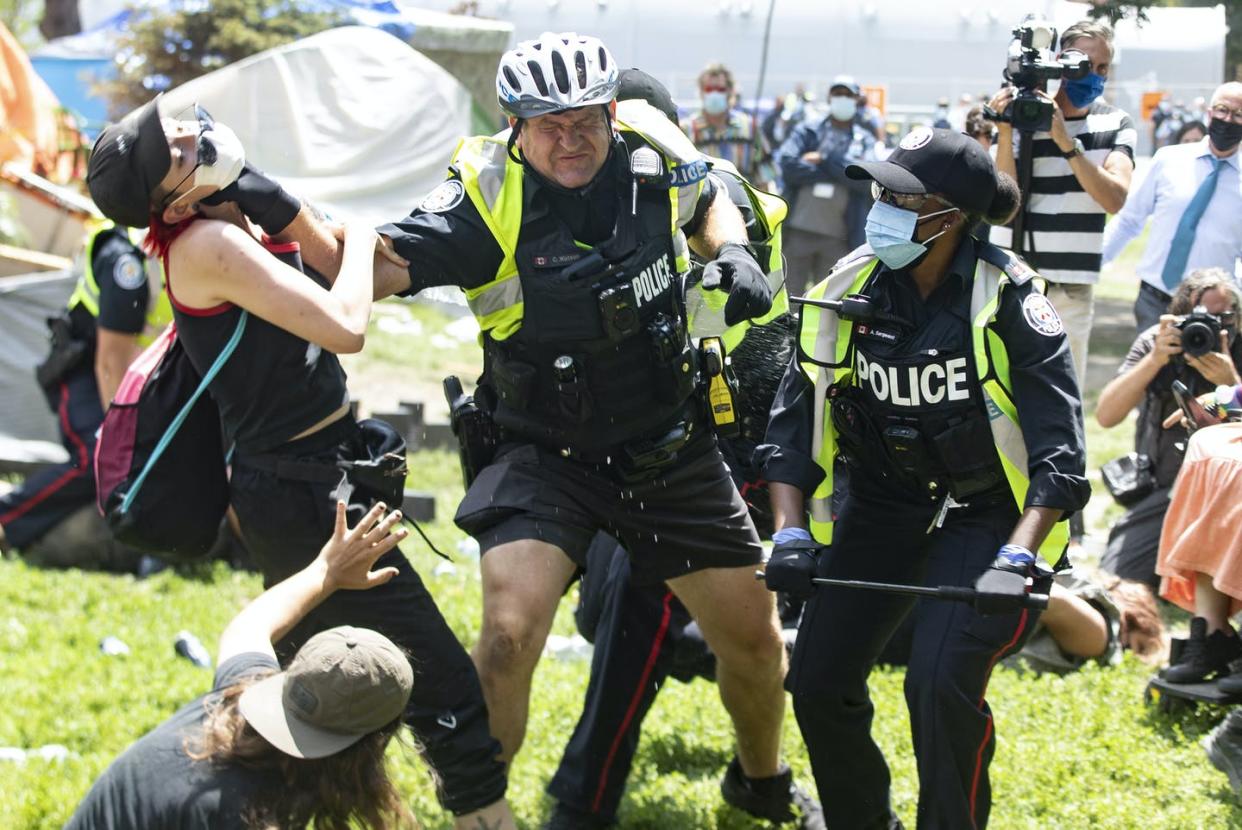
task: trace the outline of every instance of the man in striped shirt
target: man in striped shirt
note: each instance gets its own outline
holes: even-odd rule
[[[1118,213],[1125,202],[1133,169],[1137,132],[1128,113],[1098,100],[1108,76],[1113,53],[1111,28],[1104,23],[1086,19],[1067,28],[1060,39],[1060,50],[1081,50],[1091,61],[1091,74],[1081,80],[1062,80],[1055,96],[1041,95],[1054,103],[1051,131],[1034,133],[1032,145],[1032,173],[1029,192],[1024,193],[1025,225],[1024,256],[1048,282],[1048,295],[1065,323],[1080,387],[1084,382],[1093,309],[1093,288],[1099,277],[1106,213]],[[1009,123],[998,123],[997,164],[999,169],[1017,177],[1017,135]],[[990,102],[993,110],[1003,113],[1013,98],[1013,87],[1001,90]],[[992,228],[991,241],[1003,247],[1013,246],[1011,228]]]

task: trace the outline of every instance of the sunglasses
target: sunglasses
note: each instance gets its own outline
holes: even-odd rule
[[[904,209],[919,211],[927,204],[928,200],[932,200],[946,207],[954,207],[949,203],[934,194],[909,194],[894,192],[873,181],[871,187],[872,198],[876,201],[880,201]]]
[[[194,166],[177,184],[164,199],[164,208],[179,197],[178,192],[184,184],[192,178],[200,166],[214,164],[218,158],[217,150],[204,135],[214,127],[215,121],[208,111],[196,102],[192,107],[177,116],[177,121],[184,121],[195,120],[198,124],[198,135],[196,143],[196,162]]]

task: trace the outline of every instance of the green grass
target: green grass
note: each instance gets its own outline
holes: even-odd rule
[[[171,642],[179,629],[193,630],[214,654],[216,638],[229,618],[260,589],[259,578],[217,566],[190,573],[162,573],[145,581],[76,571],[39,571],[12,560],[0,563],[0,746],[31,747],[62,743],[71,753],[65,761],[0,762],[0,828],[60,827],[91,782],[125,746],[210,685],[210,674],[175,656]],[[988,696],[998,723],[998,748],[992,767],[994,828],[1116,828],[1242,828],[1242,804],[1196,744],[1221,712],[1205,709],[1166,715],[1144,704],[1142,690],[1151,670],[1129,658],[1115,669],[1090,668],[1063,678],[1024,674],[1001,667],[994,673]],[[762,826],[721,804],[718,780],[732,752],[728,720],[710,683],[668,684],[649,718],[621,813],[623,828],[754,828]],[[543,659],[535,677],[528,739],[511,772],[510,797],[522,826],[537,827],[549,807],[543,791],[581,707],[587,664]],[[469,647],[475,641],[481,612],[477,563],[454,552],[462,535],[450,520],[462,492],[455,454],[441,451],[413,455],[411,485],[436,494],[437,519],[424,528],[440,548],[455,554],[455,571],[436,573],[441,562],[419,542],[405,547],[459,637]],[[892,764],[894,806],[912,828],[918,790],[899,671],[883,669],[874,674],[875,736]],[[477,347],[469,343],[437,348],[407,333],[374,330],[358,366],[375,370],[394,364],[433,383],[446,366],[478,367]],[[425,767],[407,752],[393,751],[397,780],[426,828],[447,828],[451,822],[436,805]],[[1130,448],[1132,428],[1101,430],[1087,417],[1091,468]],[[1115,368],[1134,333],[1117,324],[1092,343],[1093,353]],[[786,756],[804,783],[811,780],[807,761],[791,711],[785,721]],[[445,323],[439,311],[388,303],[382,313],[419,320],[429,332]],[[1102,535],[1112,511],[1097,475],[1089,529]],[[1125,303],[1124,274],[1114,269],[1101,292],[1103,310]],[[106,657],[97,645],[107,635],[118,636],[132,647],[129,657]],[[572,634],[572,595],[562,605],[553,632]],[[1088,415],[1093,409],[1095,390],[1088,390]]]

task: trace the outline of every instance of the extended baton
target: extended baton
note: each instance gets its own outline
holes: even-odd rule
[[[870,590],[956,601],[974,605],[978,598],[978,591],[972,588],[953,586],[943,586],[933,587],[902,584],[814,577],[811,582],[818,585]],[[1050,595],[1041,593],[1029,593],[1021,595],[988,595],[1000,598],[1001,602],[1012,600],[1017,607],[1033,609],[1047,609]],[[763,571],[756,571],[756,579],[764,579]]]

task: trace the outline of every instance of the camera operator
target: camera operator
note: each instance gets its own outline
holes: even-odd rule
[[[1220,385],[1239,384],[1239,371],[1242,366],[1242,344],[1237,336],[1237,316],[1242,306],[1242,296],[1229,274],[1219,268],[1196,270],[1181,283],[1165,315],[1135,339],[1116,377],[1101,391],[1096,412],[1097,421],[1106,429],[1122,422],[1131,410],[1138,406],[1135,451],[1149,457],[1156,488],[1133,506],[1113,525],[1100,567],[1121,577],[1145,583],[1155,591],[1159,586],[1156,565],[1161,530],[1169,504],[1169,493],[1183,460],[1187,433],[1183,426],[1161,429],[1163,419],[1177,408],[1170,384],[1179,379],[1197,396]],[[1220,321],[1217,343],[1194,355],[1184,338],[1185,316],[1200,308]],[[1192,330],[1193,346],[1203,346],[1210,337],[1210,322],[1207,329]]]
[[[1022,254],[1049,283],[1047,294],[1065,323],[1080,387],[1084,381],[1093,309],[1093,286],[1099,279],[1105,213],[1117,213],[1124,205],[1131,178],[1137,133],[1128,113],[1098,100],[1108,77],[1113,54],[1113,31],[1104,23],[1085,19],[1067,28],[1060,39],[1061,58],[1069,49],[1084,53],[1090,61],[1091,74],[1076,80],[1063,78],[1055,97],[1041,91],[1036,94],[1053,104],[1051,130],[1033,133],[1031,182],[1024,198],[1026,246]],[[997,123],[997,169],[1017,177],[1017,136],[1011,123],[1003,121]],[[1009,86],[997,93],[990,102],[991,110],[1004,115],[1014,98],[1016,88]],[[995,228],[991,241],[1003,247],[1013,247],[1010,228]]]

